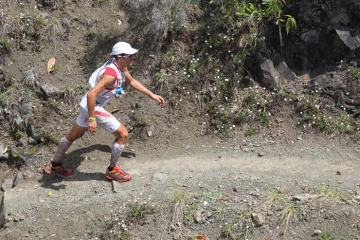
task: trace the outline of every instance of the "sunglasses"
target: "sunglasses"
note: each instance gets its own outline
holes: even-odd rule
[[[120,55],[121,57],[126,58],[133,58],[137,55],[136,54],[132,54],[130,55]]]

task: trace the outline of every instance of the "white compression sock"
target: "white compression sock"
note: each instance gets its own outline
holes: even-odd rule
[[[68,141],[65,136],[60,140],[60,143],[54,157],[53,161],[58,162],[56,161],[60,161],[65,152],[67,151],[70,146],[71,146],[72,142]]]
[[[112,167],[117,165],[118,163],[119,157],[120,157],[123,150],[125,146],[126,145],[116,143],[114,142],[111,146],[111,155],[110,166],[112,166]]]

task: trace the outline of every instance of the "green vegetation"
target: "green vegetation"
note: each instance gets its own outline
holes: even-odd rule
[[[252,136],[256,134],[257,133],[255,128],[250,127],[250,129],[249,127],[245,135],[248,136]]]
[[[45,18],[39,17],[37,20],[39,24],[39,25],[44,26],[48,25],[47,24],[47,22]]]
[[[167,52],[163,53],[163,56],[166,62],[171,62],[175,59],[175,55],[172,50],[168,50]]]
[[[269,192],[266,196],[266,203],[272,207],[273,207],[279,204],[283,204],[285,201],[285,195],[281,189],[280,188],[276,188]]]
[[[136,218],[138,220],[142,219],[146,213],[149,213],[150,208],[144,203],[141,204],[141,203],[136,202],[130,206],[130,214],[129,212],[130,217]]]
[[[325,229],[320,236],[319,240],[335,240],[335,237],[334,237],[329,229]]]
[[[15,135],[15,139],[19,140],[22,136],[23,134],[24,133],[20,130],[18,128],[15,132],[14,137]]]
[[[27,150],[26,155],[29,156],[34,156],[36,153],[36,149],[33,147],[31,147]]]
[[[5,36],[1,38],[0,39],[0,50],[3,49],[7,51],[8,52],[10,51],[11,45],[10,38],[6,36]]]
[[[198,69],[199,63],[199,59],[197,59],[193,58],[191,61],[189,68],[189,72],[192,74],[195,74],[196,72],[197,67]]]
[[[222,226],[221,231],[223,236],[227,238],[234,239],[234,224],[232,223],[226,223]]]
[[[58,137],[56,133],[47,131],[44,131],[41,136],[42,142],[45,144],[57,144],[58,142]]]
[[[144,118],[136,118],[132,123],[133,126],[138,128],[145,127],[150,125],[148,121]]]
[[[281,218],[282,218],[285,225],[285,230],[284,232],[286,233],[288,227],[292,220],[293,221],[297,221],[300,219],[301,215],[301,210],[297,207],[292,204],[286,204],[282,211],[281,212]]]
[[[164,71],[160,70],[159,72],[156,72],[154,76],[155,82],[154,84],[161,89],[159,90],[162,91],[164,86],[168,86],[169,81],[169,77],[167,73]]]
[[[203,199],[216,201],[220,199],[222,196],[222,194],[217,192],[202,192],[201,194],[201,198]]]
[[[351,73],[354,78],[359,79],[360,79],[360,68],[350,68]]]
[[[10,97],[11,99],[10,91],[6,91],[4,92],[0,92],[0,106],[2,105],[6,105],[11,104],[11,102]]]
[[[124,232],[119,235],[116,235],[111,233],[107,233],[103,234],[100,236],[100,240],[131,240],[133,239],[131,235],[128,233]]]
[[[346,197],[337,189],[331,187],[327,185],[325,185],[319,188],[314,192],[317,194],[319,194],[331,199],[335,199],[340,202],[344,202],[346,201]]]

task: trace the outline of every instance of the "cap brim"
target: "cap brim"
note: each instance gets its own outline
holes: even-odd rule
[[[133,48],[129,49],[129,52],[124,53],[127,54],[131,55],[136,53],[139,51],[136,49]]]

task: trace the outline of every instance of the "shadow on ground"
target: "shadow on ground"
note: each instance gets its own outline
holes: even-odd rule
[[[107,145],[96,144],[91,146],[75,150],[75,151],[71,152],[65,156],[63,161],[65,166],[71,168],[72,172],[72,175],[66,178],[62,178],[58,177],[53,174],[49,174],[43,173],[43,175],[38,181],[41,185],[41,187],[45,188],[49,188],[55,190],[65,189],[67,184],[60,184],[61,182],[72,181],[89,181],[93,180],[102,181],[107,181],[104,174],[107,166],[104,166],[103,172],[81,172],[77,170],[80,165],[85,159],[85,154],[97,150],[103,152],[109,153],[109,159],[110,157],[110,147]],[[131,152],[123,152],[121,157],[125,158],[129,158],[136,157],[136,154]]]

